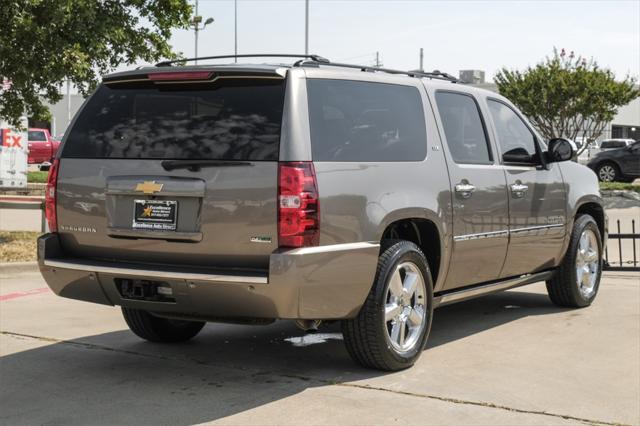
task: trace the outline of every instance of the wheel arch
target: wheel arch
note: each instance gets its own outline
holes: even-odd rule
[[[413,214],[400,215],[396,215],[390,220],[386,221],[378,233],[380,242],[387,239],[400,239],[410,241],[416,244],[422,250],[426,257],[431,271],[434,287],[434,291],[439,288],[441,283],[444,278],[445,266],[449,259],[449,255],[445,242],[444,231],[437,221],[425,214],[417,214],[414,211]]]
[[[608,229],[607,217],[602,204],[591,200],[586,200],[578,206],[572,218],[574,222],[578,216],[586,214],[591,216],[595,220],[598,227],[603,245],[603,247],[606,242]],[[571,225],[573,226],[573,222]]]

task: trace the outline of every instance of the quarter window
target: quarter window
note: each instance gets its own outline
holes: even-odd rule
[[[535,137],[520,117],[509,107],[503,103],[493,100],[488,100],[489,110],[495,126],[498,142],[502,152],[503,158],[506,162],[535,162],[537,157]]]
[[[477,104],[471,96],[465,94],[448,92],[436,92],[436,101],[450,153],[455,163],[472,164],[492,164],[492,159],[484,127]]]
[[[426,129],[421,97],[417,88],[408,86],[345,80],[317,79],[309,79],[307,85],[313,160],[335,162],[379,162],[422,161],[426,156]]]

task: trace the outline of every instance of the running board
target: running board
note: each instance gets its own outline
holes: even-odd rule
[[[552,277],[555,271],[551,270],[531,274],[527,274],[517,277],[486,284],[481,284],[445,293],[441,293],[434,296],[434,307],[442,306],[463,301],[477,297],[506,290],[540,281],[544,281]]]

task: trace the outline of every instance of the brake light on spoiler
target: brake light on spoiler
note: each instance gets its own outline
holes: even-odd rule
[[[278,241],[280,247],[302,247],[319,245],[320,222],[319,211],[319,196],[315,170],[312,162],[280,162],[279,167],[278,202]]]
[[[147,75],[150,81],[166,81],[203,80],[209,80],[213,73],[209,71],[183,71],[181,72],[166,72],[150,73]]]

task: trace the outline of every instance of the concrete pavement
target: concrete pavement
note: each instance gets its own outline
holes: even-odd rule
[[[210,324],[192,342],[166,346],[141,341],[128,331],[118,309],[59,298],[50,293],[37,273],[5,274],[0,281],[0,424],[86,423],[189,424],[210,422],[222,424],[580,424],[640,424],[640,274],[606,274],[597,301],[588,309],[564,310],[550,304],[541,283],[437,310],[428,349],[412,369],[392,374],[362,369],[349,360],[337,325],[326,326],[319,335],[304,335],[287,321],[264,327]]]

